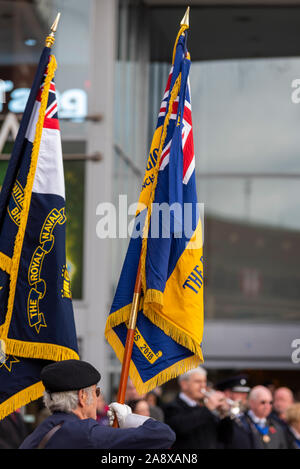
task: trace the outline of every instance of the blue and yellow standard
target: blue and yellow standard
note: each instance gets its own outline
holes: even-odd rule
[[[123,361],[128,324],[133,298],[134,289],[139,263],[141,267],[142,293],[140,298],[129,373],[139,393],[144,393],[165,382],[202,363],[203,307],[203,244],[202,227],[196,191],[195,160],[193,140],[190,87],[189,80],[190,56],[187,50],[187,36],[188,22],[183,21],[174,46],[172,65],[159,113],[157,126],[153,137],[139,201],[139,210],[136,215],[134,234],[131,238],[110,313],[107,320],[105,335],[120,361]],[[159,213],[158,207],[168,207],[165,213],[169,216],[166,222]],[[136,235],[142,232],[142,236]]]

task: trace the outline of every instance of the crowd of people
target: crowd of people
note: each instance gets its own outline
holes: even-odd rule
[[[126,401],[136,413],[150,416],[168,424],[176,434],[176,440],[173,449],[300,449],[300,402],[296,402],[292,390],[284,386],[273,390],[259,384],[250,389],[247,376],[243,375],[234,376],[216,384],[213,388],[207,381],[207,371],[200,366],[178,377],[179,392],[171,402],[164,402],[161,388],[157,388],[145,395],[139,395],[130,380],[127,388]]]
[[[245,375],[235,376],[213,385],[207,382],[207,372],[202,366],[185,373],[178,378],[178,393],[174,399],[167,399],[160,386],[143,395],[138,394],[131,380],[128,381],[125,399],[126,403],[132,410],[133,414],[152,418],[159,422],[166,423],[175,433],[176,439],[172,446],[174,450],[195,449],[300,449],[300,402],[296,402],[292,390],[286,387],[279,387],[275,390],[259,384],[251,388]],[[0,449],[9,448],[18,448],[28,433],[20,412],[15,412],[0,422]],[[102,394],[97,397],[97,422],[103,426],[109,426],[109,407]],[[40,414],[40,420],[48,418],[47,409],[43,408]]]

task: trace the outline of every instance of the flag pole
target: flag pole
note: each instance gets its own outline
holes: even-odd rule
[[[119,386],[117,398],[117,402],[121,404],[125,404],[125,396],[129,374],[130,363],[131,359],[134,340],[134,333],[135,331],[139,305],[142,288],[141,267],[141,255],[140,257],[137,272],[134,290],[133,300],[131,305],[131,309],[128,323],[128,327],[124,352]],[[189,17],[190,7],[188,7],[183,18],[180,23],[181,28],[184,26],[189,27]],[[113,427],[118,427],[117,419],[115,418],[114,422]]]
[[[141,276],[141,258],[140,256],[138,267],[136,279],[134,288],[133,301],[132,301],[127,333],[123,359],[118,393],[117,400],[118,403],[123,404],[125,403],[125,396],[129,374],[130,363],[132,354],[132,350],[134,341],[134,336],[137,318],[139,303],[141,292],[141,287],[142,283]],[[113,424],[114,429],[118,427],[118,422],[116,417]]]
[[[55,33],[57,30],[58,24],[60,19],[61,13],[59,12],[56,17],[55,20],[50,29],[51,32],[50,33],[46,38],[45,42],[45,46],[51,48],[53,45],[55,41]]]
[[[134,334],[136,325],[139,303],[141,292],[141,260],[139,260],[137,274],[135,283],[134,292],[130,315],[128,324],[128,328],[125,347],[120,380],[120,384],[118,394],[118,402],[124,405],[125,399],[125,395],[126,389],[129,373],[129,369],[132,351],[134,338]]]

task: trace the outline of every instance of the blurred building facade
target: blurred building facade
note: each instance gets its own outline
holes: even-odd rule
[[[0,110],[0,170],[3,177],[18,123],[49,26],[59,10],[62,14],[54,48],[58,64],[56,83],[58,89],[66,184],[68,225],[67,240],[68,264],[71,276],[76,322],[82,358],[91,362],[102,371],[104,393],[108,396],[118,385],[120,365],[104,338],[105,322],[116,287],[129,239],[121,226],[121,219],[133,220],[134,211],[131,205],[138,200],[149,148],[170,66],[173,44],[187,4],[191,6],[189,45],[192,59],[191,82],[196,165],[199,201],[204,203],[206,276],[205,283],[205,325],[203,347],[206,367],[211,370],[258,370],[270,379],[272,371],[288,371],[296,376],[299,366],[292,358],[295,340],[300,338],[300,198],[300,134],[298,127],[300,108],[297,104],[297,81],[300,77],[300,49],[298,37],[300,22],[300,2],[294,1],[287,6],[282,1],[261,1],[99,0],[46,0],[16,1],[0,0],[0,89],[5,97]],[[106,204],[114,204],[118,220],[115,238],[100,238],[97,227],[104,214]]]

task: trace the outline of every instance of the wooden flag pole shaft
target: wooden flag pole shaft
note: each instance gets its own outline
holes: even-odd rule
[[[129,370],[131,358],[134,339],[134,335],[136,324],[139,305],[140,296],[141,292],[141,259],[140,257],[138,268],[135,284],[133,298],[129,320],[123,360],[118,393],[117,402],[123,404],[125,403],[125,396],[126,390],[129,374]],[[113,425],[114,429],[118,427],[117,419],[116,418]]]

